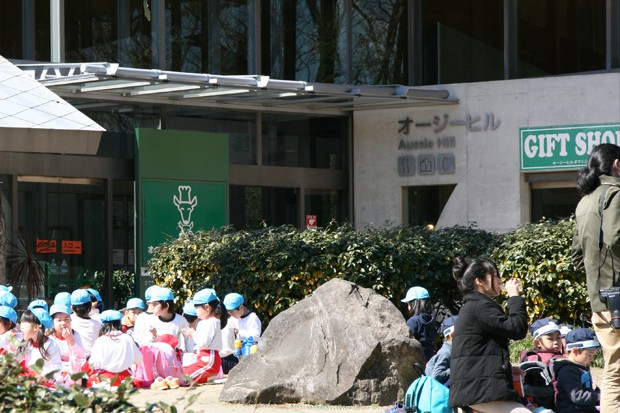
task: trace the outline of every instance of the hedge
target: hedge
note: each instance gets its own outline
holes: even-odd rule
[[[331,224],[325,228],[301,231],[291,226],[267,227],[252,231],[239,231],[229,227],[218,230],[202,231],[172,239],[152,249],[152,258],[149,262],[151,275],[157,284],[167,286],[175,291],[179,307],[199,289],[208,287],[216,290],[221,300],[227,292],[238,292],[245,296],[250,308],[257,313],[265,325],[276,315],[312,293],[318,286],[332,278],[339,277],[373,289],[388,298],[404,313],[406,308],[400,301],[410,286],[420,285],[428,289],[438,308],[456,313],[460,305],[460,295],[451,276],[452,259],[456,256],[487,256],[495,260],[504,276],[518,276],[523,278],[530,319],[552,316],[563,322],[578,324],[583,317],[589,317],[584,274],[575,270],[570,262],[570,248],[575,221],[571,218],[558,221],[546,221],[522,226],[508,234],[495,234],[473,227],[454,227],[430,231],[423,227],[393,228],[356,230],[350,226]]]

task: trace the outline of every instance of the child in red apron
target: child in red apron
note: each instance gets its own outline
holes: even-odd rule
[[[120,385],[123,380],[131,376],[129,369],[134,363],[140,363],[142,360],[142,355],[132,338],[121,332],[121,323],[122,315],[119,311],[113,310],[106,310],[100,314],[100,319],[103,324],[100,331],[100,335],[94,342],[89,363],[92,370],[88,382],[89,387],[97,383],[101,383],[103,378],[110,382],[110,385],[114,387]]]
[[[183,367],[184,374],[190,377],[195,383],[206,383],[209,377],[218,375],[221,367],[221,360],[219,352],[222,348],[222,339],[220,318],[221,314],[220,301],[213,289],[203,289],[196,293],[192,299],[199,321],[195,329],[191,328],[184,329],[184,333],[188,336],[191,337],[195,343],[197,351],[196,361],[189,365]]]

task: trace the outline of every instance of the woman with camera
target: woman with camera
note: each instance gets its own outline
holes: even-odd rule
[[[604,366],[601,387],[601,412],[617,412],[620,405],[620,317],[620,292],[617,288],[620,284],[620,147],[613,144],[600,144],[593,149],[588,159],[587,166],[580,171],[577,180],[577,189],[582,197],[576,209],[576,228],[573,244],[573,261],[579,269],[585,270],[589,297],[592,310],[592,323],[597,336],[603,350]]]

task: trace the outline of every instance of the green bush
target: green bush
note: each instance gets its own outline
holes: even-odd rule
[[[570,249],[574,227],[573,218],[524,225],[507,234],[495,234],[472,227],[453,227],[430,231],[423,227],[369,229],[358,231],[347,225],[341,226],[331,224],[323,229],[302,231],[290,226],[261,228],[253,231],[238,231],[228,227],[220,230],[202,231],[172,239],[152,249],[149,267],[155,283],[174,289],[180,306],[200,288],[214,288],[221,296],[233,291],[241,293],[266,325],[271,318],[312,293],[318,286],[332,278],[339,277],[373,289],[389,299],[403,312],[407,309],[400,301],[410,286],[420,285],[428,289],[439,311],[457,313],[461,304],[461,297],[451,276],[452,261],[455,256],[487,256],[496,261],[504,277],[518,276],[522,279],[530,320],[550,316],[572,325],[583,325],[590,315],[584,274],[574,269],[570,260]]]

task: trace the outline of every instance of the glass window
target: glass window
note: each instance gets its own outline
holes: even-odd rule
[[[570,217],[574,212],[580,198],[575,187],[571,188],[540,188],[531,190],[531,222],[539,222],[542,218],[555,219]]]
[[[257,229],[264,225],[273,226],[289,225],[298,226],[298,211],[297,190],[293,188],[278,188],[247,186],[238,186],[232,185],[229,187],[230,207],[230,224],[239,229]]]
[[[518,0],[518,64],[517,68],[519,77],[531,77],[605,69],[606,38],[605,34],[606,22],[606,0],[583,1],[533,0]]]
[[[311,190],[307,189],[305,192],[305,211],[306,215],[313,215],[317,217],[317,227],[326,227],[331,221],[335,221],[339,223],[344,223],[347,219],[347,198],[345,192],[334,190]]]
[[[408,187],[405,192],[406,200],[405,208],[406,207],[405,215],[407,225],[412,226],[419,226],[436,225],[446,204],[452,193],[456,185],[437,185],[435,186],[426,186]]]
[[[256,164],[256,114],[244,112],[218,111],[214,111],[184,108],[170,108],[166,113],[166,119],[165,123],[167,129],[190,130],[209,132],[222,132],[228,134],[229,138],[229,151],[230,163],[235,164],[253,165]]]
[[[357,84],[409,84],[407,77],[407,47],[408,29],[406,0],[354,0],[352,10],[352,78],[350,83]]]
[[[309,1],[295,0],[271,0],[268,4],[269,9],[263,11],[262,28],[264,37],[269,43],[263,42],[262,58],[267,66],[265,73],[273,78],[314,82],[335,83],[348,83],[346,69],[346,27],[343,0],[315,0]]]
[[[47,274],[47,292],[49,297],[62,290],[68,291],[77,288],[76,279],[82,272],[106,271],[105,213],[103,184],[94,180],[91,184],[72,184],[37,182],[18,182],[19,207],[19,220],[18,231],[30,248],[36,249],[36,240],[44,240],[55,241],[56,247],[40,254],[40,259],[44,261]]]
[[[345,161],[346,121],[342,118],[312,118],[308,117],[294,118],[289,116],[269,115],[264,115],[262,124],[263,136],[263,165],[336,169],[343,169]]]
[[[153,67],[152,54],[150,13],[148,8],[142,0],[133,0],[118,2],[86,2],[79,0],[65,0],[65,58],[67,62],[79,62],[98,61],[117,62],[122,66],[126,66],[138,68],[149,68]]]
[[[422,0],[423,80],[423,84],[439,84],[494,80],[503,79],[503,38],[503,2],[483,0]]]
[[[134,268],[134,210],[133,189],[134,185],[133,181],[114,181],[114,189],[112,218],[113,236],[113,263],[114,269],[123,269],[135,273]]]
[[[50,61],[51,52],[50,33],[50,0],[42,0],[20,1],[14,0],[3,0],[0,16],[0,54],[7,59],[18,59],[44,61]]]

